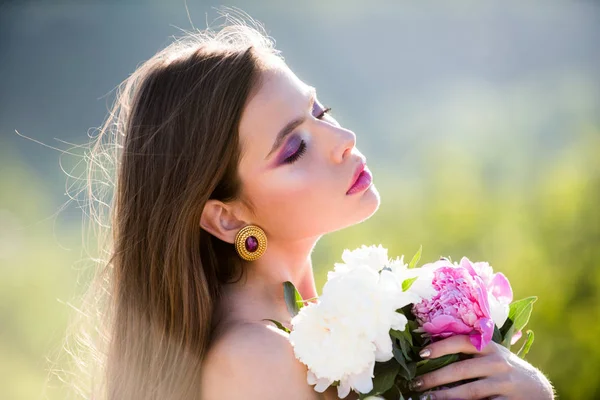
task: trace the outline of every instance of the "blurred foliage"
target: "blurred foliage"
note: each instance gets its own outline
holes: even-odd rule
[[[44,187],[44,181],[25,165],[6,147],[0,147],[0,356],[0,399],[6,400],[37,399],[41,398],[44,381],[51,364],[45,358],[52,358],[64,336],[68,318],[72,310],[63,303],[74,295],[78,289],[77,281],[81,234],[80,226],[60,226],[55,218],[48,187]]]

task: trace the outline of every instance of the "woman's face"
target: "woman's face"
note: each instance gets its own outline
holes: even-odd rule
[[[363,185],[348,192],[366,159],[356,147],[356,137],[353,132],[340,126],[336,120],[325,112],[325,107],[317,98],[312,88],[304,83],[282,62],[274,62],[272,66],[263,72],[261,86],[248,103],[242,115],[239,129],[242,154],[239,167],[243,196],[251,201],[254,206],[254,216],[251,222],[263,228],[271,239],[295,240],[315,237],[365,220],[377,210],[380,201],[378,192],[373,184],[369,185],[368,168],[358,180]]]

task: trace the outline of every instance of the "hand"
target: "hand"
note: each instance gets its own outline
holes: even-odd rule
[[[541,372],[506,348],[494,342],[490,343],[479,353],[466,335],[457,335],[430,344],[423,350],[429,350],[430,355],[423,354],[422,358],[437,358],[445,355],[458,353],[473,354],[473,358],[456,362],[439,369],[416,378],[410,383],[414,391],[423,391],[436,387],[464,380],[479,378],[478,380],[460,385],[449,389],[431,391],[427,393],[431,399],[439,400],[448,399],[487,399],[518,400],[522,399],[535,400],[549,400],[554,399],[553,389],[549,381]]]

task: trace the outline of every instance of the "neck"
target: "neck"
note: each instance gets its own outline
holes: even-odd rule
[[[228,284],[224,287],[221,307],[224,320],[260,321],[267,318],[289,323],[291,317],[286,307],[283,292],[283,282],[291,281],[304,299],[315,298],[317,294],[310,255],[319,238],[312,238],[306,240],[282,244],[270,240],[266,253],[259,260],[243,263],[244,275],[239,282]]]

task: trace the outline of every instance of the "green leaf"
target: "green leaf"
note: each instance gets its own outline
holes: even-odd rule
[[[402,331],[394,330],[395,329],[390,329],[390,335],[394,338],[401,340],[403,339],[403,336]]]
[[[306,302],[310,302],[311,301],[316,300],[320,297],[317,296],[315,297],[303,300],[300,301],[300,304],[301,302],[302,306],[304,306]],[[301,306],[300,308],[302,308]]]
[[[500,331],[496,325],[494,325],[494,331],[492,339],[495,343],[502,344],[503,338],[503,337]]]
[[[412,337],[411,330],[407,328],[409,328],[409,324],[407,324],[407,326],[404,331],[401,331],[406,340],[410,345],[411,346],[413,346],[413,339]]]
[[[503,340],[502,345],[510,349],[512,337],[514,333],[522,330],[528,322],[532,311],[533,303],[538,300],[536,296],[532,296],[517,301],[510,304],[508,319],[500,330],[503,335]]]
[[[400,345],[400,348],[404,357],[408,361],[413,361],[409,354],[412,349],[412,337],[409,331],[406,328],[404,331],[400,331],[391,329],[390,334],[393,338],[397,339]]]
[[[537,301],[537,296],[533,296],[522,300],[520,304],[514,307],[511,306],[509,312],[509,319],[514,313],[514,318],[510,319],[514,321],[514,327],[517,332],[522,330],[526,326],[529,321],[533,307],[533,303]]]
[[[408,266],[408,270],[409,269],[415,268],[421,257],[422,251],[422,244],[419,249],[415,255],[413,257],[410,262]]]
[[[400,340],[399,342],[400,344],[400,348],[405,358],[408,362],[413,361],[412,358],[409,353],[411,351],[412,347],[409,342],[405,340]]]
[[[262,319],[265,321],[269,321],[275,324],[277,328],[278,328],[283,331],[284,331],[289,334],[290,333],[290,329],[289,329],[284,326],[279,322],[275,320],[269,319]]]
[[[424,374],[441,368],[454,362],[459,360],[460,358],[459,354],[451,354],[433,359],[424,360],[418,363],[416,374],[420,376]]]
[[[505,339],[507,338],[507,334],[509,330],[513,327],[514,323],[513,322],[510,318],[507,318],[505,322],[501,328],[500,327],[500,332],[503,339],[501,344],[505,346]],[[510,341],[507,342],[510,344]]]
[[[407,330],[410,332],[412,332],[419,328],[419,323],[414,320],[409,319],[407,323]],[[412,305],[407,306],[411,308],[412,308]]]
[[[287,308],[292,318],[297,315],[300,310],[304,305],[302,297],[296,289],[292,282],[287,281],[283,283],[284,287],[284,296]]]
[[[370,393],[370,395],[379,395],[384,393],[393,387],[397,375],[400,369],[400,365],[393,360],[383,363],[376,363],[374,373],[373,385],[373,389]]]
[[[525,357],[528,353],[534,341],[534,333],[532,330],[528,330],[526,333],[527,336],[525,341],[521,348],[518,352],[517,355],[522,358],[525,359]]]
[[[412,285],[418,278],[419,277],[414,277],[404,280],[402,283],[402,289],[404,292],[408,291],[408,290]]]
[[[398,386],[398,378],[397,376],[393,386],[387,391],[381,394],[380,397],[383,397],[383,399],[396,399],[400,400],[402,397],[402,392],[400,388]]]
[[[395,341],[393,341],[393,354],[394,358],[400,366],[399,375],[406,380],[412,380],[416,375],[417,365],[413,362],[407,362],[401,349],[396,345]]]

